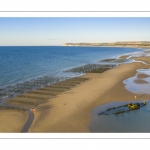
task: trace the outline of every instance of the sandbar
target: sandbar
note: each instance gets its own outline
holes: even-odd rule
[[[150,64],[150,57],[134,57],[136,58],[132,58],[137,61],[142,61],[148,64]]]
[[[145,78],[150,77],[150,76],[146,74],[141,74],[141,73],[136,76],[139,78]]]
[[[123,55],[118,58],[122,59],[126,59],[130,56],[128,55]]]
[[[143,84],[150,83],[146,81],[141,79],[136,79],[135,78],[134,83],[141,84]]]

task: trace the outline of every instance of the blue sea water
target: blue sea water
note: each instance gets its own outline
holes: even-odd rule
[[[71,68],[85,64],[93,63],[97,63],[97,61],[107,58],[114,58],[119,56],[120,55],[136,52],[141,50],[140,49],[134,48],[111,47],[77,47],[55,46],[5,46],[1,46],[0,49],[0,88],[3,88],[7,86],[11,86],[20,83],[41,77],[45,76],[66,77],[73,77],[78,75],[80,74],[70,73],[64,73],[63,71]]]

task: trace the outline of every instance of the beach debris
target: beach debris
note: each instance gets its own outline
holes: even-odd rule
[[[140,108],[140,104],[138,103],[139,104],[134,104],[130,103],[132,104],[128,104],[128,108],[134,110],[135,109],[139,109]]]
[[[146,102],[143,102],[142,105],[146,105]]]
[[[115,112],[115,114],[125,113],[124,112],[126,111],[123,110]]]
[[[140,103],[131,103],[123,105],[116,107],[109,108],[106,110],[98,114],[99,115],[106,115],[117,114],[117,115],[122,113],[129,112],[130,111],[140,109],[138,108],[142,107],[146,105],[146,102],[142,102]]]

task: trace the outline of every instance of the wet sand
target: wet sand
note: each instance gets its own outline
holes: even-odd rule
[[[131,92],[126,90],[122,81],[133,76],[136,74],[136,70],[142,68],[149,68],[149,66],[138,62],[133,62],[135,63],[122,64],[115,68],[108,70],[103,73],[89,73],[81,77],[90,79],[74,87],[67,91],[63,92],[57,96],[35,107],[36,110],[34,114],[34,120],[30,128],[29,132],[34,132],[38,133],[42,132],[46,133],[50,132],[59,133],[64,133],[68,132],[73,133],[89,132],[89,126],[92,119],[91,113],[94,108],[100,105],[105,104],[109,102],[124,101],[135,101],[135,95]],[[18,119],[19,125],[12,124],[11,130],[7,122],[11,116],[7,115],[3,112],[6,116],[3,126],[9,127],[8,128],[11,133],[12,129],[17,126],[24,126],[20,124],[25,124],[24,117],[17,118]],[[142,94],[136,94],[137,100],[150,100],[150,94],[140,95]],[[149,58],[141,57],[140,60],[149,62]],[[6,132],[4,129],[0,132]],[[13,116],[12,119],[17,119]],[[0,116],[4,116],[1,113]],[[3,118],[0,118],[0,122],[1,120]],[[138,59],[140,58],[135,58]]]
[[[150,58],[149,60],[150,57],[137,57],[132,59],[135,59],[133,60],[139,61],[143,61],[148,64],[150,64]]]
[[[138,79],[137,79],[133,81],[135,82],[134,83],[143,84],[150,83],[144,80]]]
[[[35,112],[35,119],[32,125],[31,124],[30,132],[58,132],[62,133],[71,132],[89,132],[89,126],[92,118],[91,116],[91,112],[95,107],[109,102],[124,101],[135,101],[135,94],[132,93],[126,90],[122,80],[124,80],[135,75],[137,69],[142,68],[149,68],[148,66],[141,63],[134,62],[130,64],[122,64],[117,67],[107,71],[103,73],[89,73],[83,76],[91,79],[73,88],[66,94],[59,95],[58,97],[51,99],[45,104],[42,104],[38,107],[43,107],[43,110]],[[136,94],[137,100],[144,99],[150,99],[150,95],[146,94],[144,95]]]
[[[118,57],[121,59],[125,59],[129,57],[129,55],[125,55]]]
[[[149,75],[145,74],[138,74],[137,77],[140,78],[145,78],[150,77]]]

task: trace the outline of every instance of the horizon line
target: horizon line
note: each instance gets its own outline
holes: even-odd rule
[[[97,44],[97,43],[101,44],[105,43],[107,44],[111,43],[109,44],[114,43],[119,43],[132,42],[150,42],[150,39],[149,41],[147,40],[137,41],[131,40],[133,41],[120,41],[106,42],[68,42],[58,45],[0,45],[0,47],[9,46],[66,46],[63,44]]]

